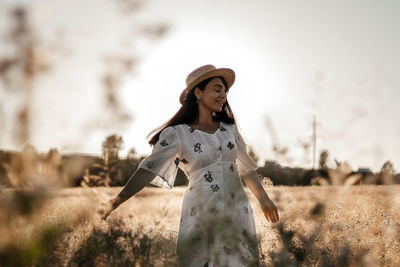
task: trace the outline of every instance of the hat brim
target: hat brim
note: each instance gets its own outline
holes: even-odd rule
[[[223,77],[226,82],[228,87],[226,88],[227,92],[231,87],[233,84],[235,80],[235,74],[233,70],[228,68],[218,68],[220,69],[215,69],[208,72],[200,76],[189,84],[182,92],[179,99],[181,104],[184,102],[187,92],[194,88],[196,85],[205,80],[209,78],[220,76]]]

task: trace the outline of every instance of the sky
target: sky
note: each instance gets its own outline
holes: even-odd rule
[[[140,155],[150,154],[151,150],[146,137],[149,132],[171,118],[180,107],[179,96],[185,85],[185,79],[193,69],[206,64],[232,68],[236,74],[236,81],[230,91],[228,98],[243,135],[260,159],[260,166],[266,160],[276,160],[282,165],[312,167],[312,150],[301,145],[310,142],[313,131],[312,124],[314,114],[316,119],[316,151],[328,150],[330,154],[329,165],[334,166],[334,160],[349,162],[353,169],[368,167],[377,172],[386,160],[393,161],[396,171],[400,171],[400,127],[399,122],[400,80],[400,26],[400,1],[343,0],[333,1],[247,1],[209,0],[203,1],[159,0],[143,1],[137,10],[128,11],[127,7],[110,0],[66,1],[35,0],[18,2],[29,5],[31,26],[40,38],[37,50],[44,62],[50,64],[50,71],[37,76],[34,82],[31,103],[30,142],[43,152],[56,146],[63,154],[73,152],[99,154],[105,136],[116,132],[124,137],[123,156],[133,146]],[[106,58],[115,57],[135,57],[135,66],[131,72],[119,72],[121,79],[116,91],[121,109],[132,117],[130,121],[111,123],[115,114],[105,106],[101,76],[108,71],[120,71]],[[0,129],[0,149],[19,149],[22,145],[15,142],[15,115],[23,100],[23,93],[7,90],[0,82]],[[7,30],[7,9],[18,1],[3,0],[0,4],[0,27],[1,37]],[[145,27],[166,25],[168,29],[165,34],[157,38],[142,32]],[[273,144],[289,149],[287,155],[276,155],[271,148]],[[0,44],[0,56],[8,55],[11,51],[6,43]]]

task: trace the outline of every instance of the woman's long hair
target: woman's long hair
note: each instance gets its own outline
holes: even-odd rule
[[[185,124],[190,124],[194,122],[198,119],[199,113],[197,99],[194,93],[196,87],[203,91],[208,83],[214,78],[220,78],[223,82],[226,88],[228,87],[226,82],[223,77],[218,76],[209,78],[201,82],[195,86],[188,92],[185,100],[182,106],[174,116],[169,120],[163,124],[159,127],[153,130],[148,134],[147,139],[152,133],[156,132],[152,137],[149,142],[150,146],[156,144],[163,129],[169,126],[172,126],[184,123]],[[235,120],[234,116],[227,99],[226,99],[221,112],[216,112],[212,119],[219,122],[221,121],[230,124],[234,124]]]

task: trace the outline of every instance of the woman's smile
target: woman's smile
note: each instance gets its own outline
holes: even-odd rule
[[[221,106],[223,106],[225,102],[225,100],[217,100],[216,102]]]

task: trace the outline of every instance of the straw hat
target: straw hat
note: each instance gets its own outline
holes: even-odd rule
[[[195,86],[201,82],[209,78],[213,77],[220,76],[224,78],[228,86],[227,91],[232,86],[235,80],[235,75],[234,71],[228,68],[221,68],[217,69],[214,65],[206,65],[196,69],[190,73],[186,79],[186,87],[181,94],[179,99],[181,104],[183,104],[186,98],[188,92]]]

